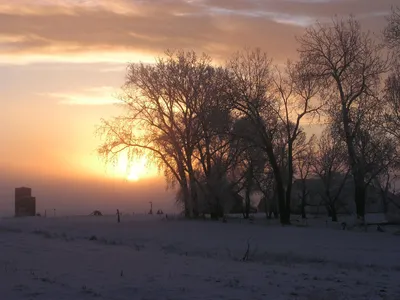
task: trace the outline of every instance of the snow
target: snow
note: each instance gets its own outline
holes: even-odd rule
[[[309,221],[308,225],[283,227],[273,222],[256,219],[253,224],[243,220],[230,220],[226,223],[209,221],[187,221],[178,219],[168,220],[161,216],[122,216],[122,222],[117,224],[115,216],[85,216],[77,217],[0,219],[0,299],[108,299],[112,300],[135,299],[242,299],[288,299],[321,300],[352,299],[400,299],[400,236],[393,233],[398,229],[378,232],[372,226],[368,231],[360,230],[342,231],[339,226],[326,222]],[[242,260],[249,245],[249,260]]]

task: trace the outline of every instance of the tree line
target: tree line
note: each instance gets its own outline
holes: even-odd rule
[[[146,155],[164,175],[169,187],[177,187],[177,198],[186,217],[195,218],[209,212],[213,218],[222,217],[238,198],[239,193],[244,198],[238,202],[246,218],[251,210],[251,195],[256,192],[262,194],[268,213],[278,215],[282,224],[289,224],[294,180],[304,183],[302,189],[302,214],[306,203],[306,179],[311,176],[320,178],[324,188],[323,196],[328,211],[335,215],[345,180],[351,179],[354,184],[354,200],[358,218],[364,220],[367,188],[374,185],[387,192],[399,168],[400,126],[400,9],[394,9],[381,38],[362,30],[358,21],[352,17],[345,19],[334,18],[330,24],[317,23],[306,29],[304,34],[297,38],[299,59],[277,66],[267,54],[260,49],[245,49],[234,54],[223,65],[218,65],[206,54],[199,54],[193,51],[168,51],[153,64],[135,63],[129,65],[120,96],[123,114],[108,120],[102,119],[97,133],[104,139],[97,152],[108,161],[115,161],[121,152],[126,152],[130,160]],[[306,135],[304,126],[311,123],[324,125],[324,130],[320,137]]]

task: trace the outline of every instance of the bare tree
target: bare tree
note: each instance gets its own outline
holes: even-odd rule
[[[301,190],[299,196],[301,200],[301,214],[303,219],[306,219],[306,211],[305,209],[307,205],[307,198],[310,192],[307,185],[307,180],[312,172],[312,167],[314,155],[314,151],[313,149],[315,141],[315,136],[312,136],[305,144],[303,148],[299,150],[295,158],[295,169],[296,177],[298,177],[300,182]]]
[[[281,72],[277,67],[273,81],[274,81],[275,94],[279,102],[279,109],[276,113],[281,122],[284,129],[283,131],[285,142],[285,157],[286,167],[284,171],[286,175],[286,206],[290,213],[292,186],[294,174],[294,161],[296,156],[296,152],[304,151],[305,137],[301,124],[306,118],[311,121],[318,115],[319,111],[323,105],[322,85],[320,83],[308,67],[303,61],[294,64],[288,61],[285,72]]]
[[[231,150],[237,154],[237,161],[235,165],[235,172],[237,177],[239,178],[238,183],[240,184],[239,191],[244,190],[245,194],[244,213],[243,211],[244,218],[249,218],[251,207],[251,197],[252,193],[258,191],[259,185],[257,184],[259,177],[264,171],[267,161],[267,157],[260,147],[260,141],[257,137],[257,130],[253,125],[251,121],[246,118],[242,118],[235,122],[232,132],[233,137],[231,145]]]
[[[388,23],[384,32],[385,39],[388,46],[394,52],[393,59],[391,66],[391,72],[387,78],[385,84],[385,99],[384,122],[382,122],[384,129],[389,136],[393,138],[393,141],[396,145],[396,152],[397,150],[396,158],[388,169],[391,170],[386,172],[376,180],[376,184],[380,187],[381,192],[383,192],[383,195],[387,194],[388,189],[395,174],[399,173],[400,165],[400,160],[399,156],[400,150],[400,130],[399,132],[400,124],[400,7],[392,8],[392,15],[387,19]]]
[[[290,223],[289,215],[286,212],[285,192],[283,179],[277,159],[274,152],[274,141],[273,137],[279,122],[277,117],[273,112],[272,107],[277,109],[277,103],[270,91],[272,82],[271,65],[271,61],[266,54],[257,49],[253,51],[247,50],[237,53],[228,61],[228,68],[235,80],[232,90],[233,96],[235,100],[235,108],[239,118],[244,118],[251,122],[252,126],[257,132],[254,136],[243,136],[242,139],[248,139],[255,144],[260,139],[260,148],[267,153],[268,159],[274,174],[279,202],[281,223],[286,224]]]
[[[225,213],[229,212],[236,205],[235,201],[238,199],[234,185],[227,173],[222,173],[221,170],[225,169],[225,166],[220,167],[220,163],[214,162],[209,173],[206,178],[204,173],[200,172],[197,177],[200,212],[204,215],[209,213],[211,218],[216,220],[224,217]]]
[[[126,81],[120,98],[122,102],[123,114],[110,120],[102,120],[97,133],[104,138],[104,142],[98,149],[98,153],[108,161],[116,161],[120,152],[127,151],[129,160],[139,156],[145,155],[155,162],[164,173],[168,183],[172,185],[179,184],[184,203],[185,215],[191,217],[198,215],[198,207],[196,198],[194,160],[194,154],[201,136],[201,129],[198,121],[198,108],[206,105],[205,101],[210,99],[219,87],[214,88],[219,80],[214,79],[224,73],[211,66],[211,59],[206,55],[199,56],[192,52],[179,51],[175,52],[167,51],[165,56],[157,59],[155,64],[133,64],[129,65]]]
[[[342,135],[346,144],[348,157],[355,186],[355,200],[358,217],[364,221],[365,208],[366,188],[368,184],[367,172],[356,146],[358,136],[362,135],[360,127],[366,126],[366,122],[371,122],[371,118],[366,117],[367,113],[372,116],[371,109],[376,108],[379,102],[379,88],[381,75],[385,73],[387,69],[386,61],[382,59],[381,45],[376,44],[368,32],[362,32],[359,23],[352,18],[345,21],[336,19],[330,24],[326,25],[318,23],[307,29],[305,34],[298,39],[300,46],[299,53],[302,61],[311,69],[314,76],[318,77],[325,86],[326,93],[330,94],[329,101],[330,111],[339,123],[342,130]]]
[[[317,188],[314,192],[319,194],[322,198],[329,215],[335,223],[337,220],[337,211],[343,204],[340,200],[344,187],[349,178],[350,169],[348,163],[345,143],[340,140],[334,140],[330,128],[325,129],[317,143],[312,162],[312,172],[321,180],[322,184],[321,188]]]
[[[391,73],[386,80],[385,91],[386,113],[385,115],[386,119],[385,125],[387,132],[395,138],[399,148],[400,146],[400,134],[398,129],[400,125],[400,53],[400,7],[392,8],[392,14],[387,19],[388,23],[384,31],[384,35],[386,43],[390,49],[394,51],[394,60],[392,64]]]
[[[383,123],[387,133],[391,135],[395,139],[398,146],[400,147],[400,93],[400,63],[396,67],[386,80],[385,93],[385,102],[386,106],[385,113],[385,122]]]
[[[208,91],[203,100],[197,107],[196,112],[197,117],[196,122],[200,130],[198,136],[198,142],[194,154],[196,161],[196,168],[200,175],[199,189],[207,189],[207,205],[209,210],[217,217],[222,217],[224,204],[226,197],[221,197],[221,193],[220,188],[225,186],[228,180],[232,179],[230,175],[236,163],[238,154],[231,150],[231,144],[232,137],[231,130],[235,120],[232,114],[232,97],[226,92],[230,85],[230,77],[225,69],[218,68],[218,76],[214,76],[214,80],[208,84]],[[229,189],[233,189],[234,183],[229,183]]]
[[[397,48],[400,49],[400,7],[398,7],[392,9],[392,13],[390,17],[388,19],[388,23],[384,31],[385,40],[390,48],[393,49]]]
[[[295,142],[302,130],[300,124],[303,118],[316,113],[319,107],[312,101],[319,92],[320,86],[308,69],[302,64],[289,64],[283,73],[277,68],[272,73],[271,60],[260,49],[252,50],[246,50],[238,53],[228,62],[228,68],[235,78],[236,96],[235,108],[239,116],[246,118],[257,130],[255,137],[260,140],[259,146],[266,153],[274,175],[279,206],[280,220],[282,224],[290,224],[290,211],[293,174],[293,159]],[[277,147],[283,151],[277,154],[275,142],[277,135],[285,142],[283,147]]]

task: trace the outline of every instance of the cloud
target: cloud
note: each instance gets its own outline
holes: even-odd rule
[[[19,52],[9,51],[5,51],[5,48],[0,47],[3,51],[0,50],[0,65],[24,65],[36,63],[58,63],[81,64],[102,63],[123,64],[126,70],[126,64],[132,62],[141,61],[147,63],[154,62],[154,53],[145,53],[145,51],[126,50],[112,49],[107,50],[82,48],[78,47],[68,53],[61,46],[59,50],[56,46],[51,50],[40,49],[39,51],[27,49]]]
[[[116,96],[115,88],[108,86],[103,86],[99,87],[93,87],[85,89],[82,93],[43,93],[39,95],[58,99],[58,104],[69,105],[106,105],[115,104],[120,102]]]
[[[116,65],[112,65],[107,67],[104,67],[100,69],[100,72],[104,73],[113,72],[119,72],[117,73],[125,72],[127,68],[128,67],[124,64],[120,64]],[[143,61],[142,59],[141,61]]]
[[[48,61],[89,62],[112,62],[123,63],[140,60],[151,61],[153,56],[161,54],[166,48],[181,48],[207,52],[217,58],[222,58],[245,46],[265,48],[276,60],[282,61],[295,55],[295,36],[302,34],[304,28],[317,20],[324,22],[334,15],[347,15],[351,13],[360,18],[367,28],[380,32],[385,21],[383,16],[389,12],[391,6],[396,4],[397,0],[324,0],[190,0],[158,0],[150,1],[128,0],[55,0],[16,0],[12,1],[0,0],[0,63],[15,64],[23,64]]]

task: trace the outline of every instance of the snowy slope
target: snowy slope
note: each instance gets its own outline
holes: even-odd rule
[[[342,231],[329,228],[304,228],[229,222],[166,220],[156,216],[124,216],[121,224],[117,224],[114,216],[95,217],[2,219],[0,223],[0,299],[10,300],[19,299],[167,299],[330,299],[400,299],[400,237],[391,233]],[[249,261],[241,261],[249,245]]]

